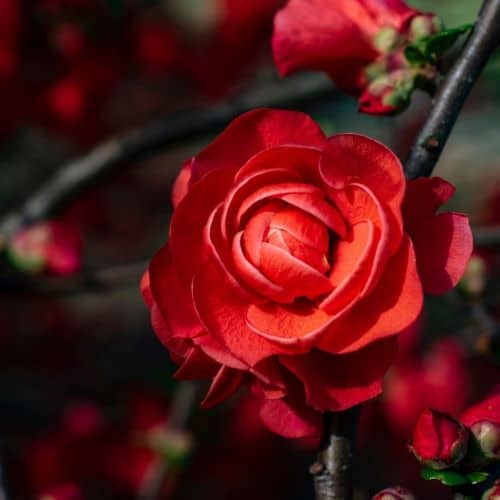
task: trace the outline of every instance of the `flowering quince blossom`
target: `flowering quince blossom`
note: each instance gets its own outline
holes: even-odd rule
[[[434,214],[453,194],[453,187],[439,177],[406,182],[399,159],[383,145],[362,135],[344,134],[327,138],[316,123],[303,113],[258,108],[239,117],[206,149],[184,164],[173,190],[174,211],[169,240],[153,258],[141,284],[145,301],[151,310],[153,329],[180,366],[175,377],[185,379],[212,378],[212,384],[202,404],[206,408],[221,402],[246,382],[261,402],[260,417],[272,431],[287,437],[317,436],[321,429],[321,412],[344,410],[380,394],[382,378],[394,357],[398,333],[415,321],[422,307],[423,292],[442,293],[455,286],[471,253],[472,239],[467,217],[452,213]]]
[[[351,94],[361,96],[359,102],[360,111],[373,114],[390,114],[402,109],[407,105],[411,92],[419,82],[427,81],[432,84],[437,72],[430,64],[419,67],[412,66],[405,57],[404,50],[408,44],[438,32],[442,29],[439,19],[432,14],[424,13],[409,7],[401,0],[290,0],[284,8],[276,14],[273,41],[273,53],[279,72],[284,76],[299,70],[317,70],[326,72],[339,88]]]

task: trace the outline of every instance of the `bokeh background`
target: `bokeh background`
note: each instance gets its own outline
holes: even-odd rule
[[[113,499],[312,499],[312,485],[307,473],[317,443],[288,441],[269,434],[259,423],[253,403],[243,393],[212,411],[191,408],[184,417],[184,432],[165,432],[182,395],[199,389],[172,381],[175,367],[153,333],[138,289],[141,272],[168,232],[171,185],[184,159],[197,152],[215,136],[217,130],[206,130],[206,134],[121,164],[113,173],[67,203],[54,217],[79,233],[84,245],[82,274],[108,277],[109,287],[90,286],[89,281],[73,282],[40,274],[29,279],[44,286],[11,287],[13,263],[4,257],[0,269],[10,280],[0,279],[0,498]],[[156,120],[181,120],[185,110],[218,105],[252,94],[266,104],[276,102],[310,112],[328,133],[356,131],[381,139],[403,158],[429,106],[429,98],[417,94],[409,110],[395,119],[359,115],[354,99],[332,90],[328,97],[309,95],[288,104],[272,62],[269,43],[273,14],[282,0],[0,0],[0,218],[8,214],[65,164],[105,140]],[[486,272],[479,276],[481,294],[471,301],[464,289],[428,302],[418,327],[404,336],[398,360],[387,377],[384,395],[366,406],[361,415],[356,470],[357,498],[368,498],[382,487],[399,484],[413,489],[419,499],[447,499],[446,490],[418,479],[418,467],[405,448],[413,424],[421,410],[429,405],[455,414],[487,393],[500,381],[500,372],[481,318],[481,310],[500,315],[499,247],[487,246],[476,249]],[[496,53],[471,96],[435,172],[458,186],[451,208],[468,213],[476,229],[500,225],[500,55]],[[450,28],[474,20],[480,0],[413,0],[410,4],[437,12]],[[310,75],[324,89],[320,75]]]

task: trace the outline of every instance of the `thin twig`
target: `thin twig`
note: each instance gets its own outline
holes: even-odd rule
[[[138,261],[133,263],[113,266],[97,270],[86,270],[77,275],[68,277],[49,277],[31,276],[10,270],[2,275],[0,279],[0,294],[30,294],[48,296],[60,296],[69,297],[86,293],[107,293],[128,287],[137,287],[142,275],[147,268],[149,261]]]
[[[472,88],[493,51],[500,44],[500,0],[485,0],[477,22],[460,56],[450,71],[434,100],[430,113],[413,146],[405,165],[406,176],[410,179],[425,176],[430,176],[442,152],[450,133],[467,98]]]
[[[327,97],[331,100],[334,91],[326,78],[316,75],[302,75],[294,78],[272,82],[263,87],[256,88],[238,97],[220,104],[175,114],[163,120],[150,124],[126,134],[109,140],[98,146],[88,154],[64,165],[17,209],[0,220],[0,234],[5,238],[24,225],[49,217],[65,203],[79,193],[103,178],[112,174],[126,163],[148,157],[171,146],[217,131],[225,126],[238,115],[253,108],[265,106],[282,107],[292,107],[312,101],[319,102]]]
[[[186,427],[195,406],[199,392],[198,387],[194,382],[184,382],[179,384],[173,400],[170,412],[165,426],[167,430],[173,430],[182,432]],[[160,458],[155,464],[149,475],[147,480],[139,493],[139,500],[155,500],[159,498],[162,490],[163,485],[169,470],[169,465],[167,461]]]

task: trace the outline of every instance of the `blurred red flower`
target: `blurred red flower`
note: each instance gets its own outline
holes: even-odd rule
[[[48,221],[39,223],[20,230],[14,235],[9,243],[8,252],[10,258],[16,267],[23,271],[33,273],[45,272],[49,274],[62,275],[74,274],[80,269],[82,256],[82,241],[80,235],[70,226],[58,221]]]
[[[326,138],[318,126],[303,113],[260,109],[239,117],[205,150],[185,165],[173,194],[177,203],[171,224],[170,241],[156,254],[142,283],[143,295],[152,312],[153,327],[179,367],[178,378],[214,378],[203,405],[207,407],[219,403],[246,381],[262,400],[261,417],[273,431],[289,437],[304,437],[318,434],[322,411],[341,411],[375,396],[381,391],[381,380],[393,358],[399,333],[415,321],[421,309],[423,290],[438,294],[449,290],[459,280],[473,247],[467,217],[449,213],[434,215],[439,206],[453,195],[453,186],[438,178],[406,182],[399,159],[383,145],[361,135],[347,134]]]
[[[24,480],[32,495],[51,495],[62,500],[73,499],[72,494],[76,492],[81,494],[74,498],[85,498],[80,488],[89,482],[97,484],[121,498],[121,495],[131,496],[136,494],[147,479],[152,467],[156,465],[159,459],[158,453],[149,446],[147,437],[166,424],[168,413],[165,403],[154,395],[145,393],[131,395],[122,407],[122,418],[118,420],[109,418],[98,405],[89,402],[72,404],[66,410],[58,428],[26,444],[24,452],[23,468]]]
[[[395,362],[384,382],[384,390],[380,405],[381,411],[388,422],[391,432],[407,439],[421,412],[427,408],[433,408],[452,415],[457,415],[464,409],[469,397],[470,380],[465,354],[460,345],[454,339],[446,338],[435,343],[423,357],[413,346],[409,351],[402,346]],[[413,331],[403,334],[402,339],[411,337],[418,333],[419,329],[413,329]]]

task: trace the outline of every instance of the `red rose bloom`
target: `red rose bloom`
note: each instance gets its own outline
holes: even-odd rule
[[[284,8],[276,15],[273,40],[273,52],[277,68],[283,76],[299,70],[317,70],[326,72],[339,88],[354,95],[363,95],[360,101],[360,110],[374,114],[387,114],[402,108],[408,102],[408,81],[412,89],[415,70],[407,71],[410,67],[404,56],[404,47],[410,42],[429,35],[440,29],[439,20],[431,14],[425,14],[408,6],[401,0],[290,0]]]
[[[410,448],[419,461],[428,467],[435,469],[445,469],[451,467],[463,459],[466,454],[469,436],[467,430],[462,424],[446,414],[431,410],[426,410],[421,415],[414,429],[412,441]]]
[[[319,432],[321,412],[345,410],[380,393],[381,380],[393,358],[397,340],[396,334],[415,321],[422,306],[423,289],[442,292],[456,284],[471,252],[472,238],[466,217],[455,214],[433,215],[438,206],[452,195],[452,187],[439,178],[406,182],[399,159],[382,144],[361,135],[347,134],[326,138],[318,125],[303,113],[261,109],[240,116],[205,150],[185,165],[173,192],[176,203],[170,230],[170,240],[154,257],[142,282],[143,297],[151,309],[153,328],[180,367],[177,378],[213,378],[213,382],[202,405],[211,406],[228,397],[245,381],[262,400],[261,417],[271,430],[288,437],[311,436]]]

